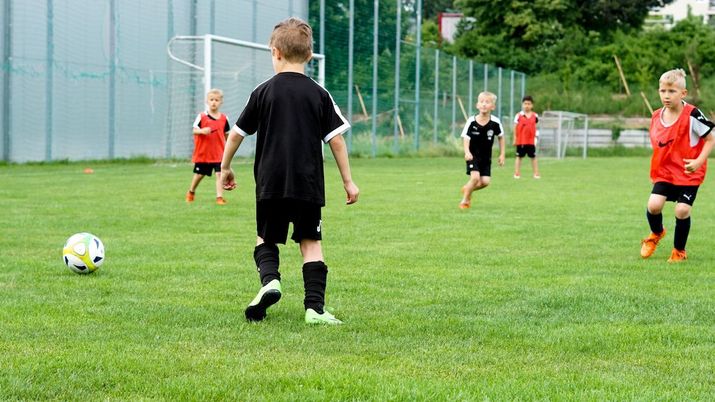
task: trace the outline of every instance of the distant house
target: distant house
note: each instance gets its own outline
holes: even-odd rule
[[[685,19],[689,15],[701,17],[704,23],[715,25],[715,0],[676,0],[671,3],[663,7],[657,7],[650,11],[645,23],[645,27],[661,25],[668,29],[675,25],[679,21]]]

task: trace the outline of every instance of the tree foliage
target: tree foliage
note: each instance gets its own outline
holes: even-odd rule
[[[491,63],[517,69],[532,74],[550,65],[549,58],[563,59],[564,50],[579,53],[591,46],[609,40],[615,32],[633,32],[640,28],[650,8],[669,3],[674,0],[597,0],[591,1],[569,0],[456,0],[456,4],[468,16],[473,17],[475,21],[462,24],[454,49],[458,52]]]

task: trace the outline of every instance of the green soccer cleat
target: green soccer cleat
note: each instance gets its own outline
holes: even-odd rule
[[[278,302],[281,297],[281,291],[280,280],[274,279],[260,289],[258,293],[245,310],[245,316],[248,321],[262,321],[266,316],[266,312],[267,308]]]
[[[343,324],[343,322],[333,316],[333,315],[326,311],[322,314],[318,314],[314,309],[308,308],[305,315],[305,322],[309,324],[319,324],[336,325]]]

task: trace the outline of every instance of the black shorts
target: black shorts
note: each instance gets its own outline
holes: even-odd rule
[[[536,150],[535,145],[516,145],[516,156],[520,158],[527,156],[530,158],[535,158],[536,154]]]
[[[472,161],[466,161],[466,174],[471,176],[471,172],[474,171],[478,172],[482,176],[491,176],[491,159],[484,159],[475,157]]]
[[[293,223],[293,232],[291,239],[297,243],[304,239],[321,240],[321,205],[298,200],[286,199],[266,200],[257,202],[256,209],[257,235],[267,243],[275,243],[286,244],[289,223]]]
[[[680,203],[684,203],[692,206],[695,200],[699,187],[700,186],[682,186],[664,182],[655,183],[651,193],[654,194],[665,196],[667,200]]]
[[[212,176],[213,171],[220,173],[221,171],[221,163],[195,163],[193,171],[194,173],[206,176]]]

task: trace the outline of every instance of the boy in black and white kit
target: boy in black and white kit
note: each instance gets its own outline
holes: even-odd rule
[[[289,18],[275,26],[270,41],[272,59],[275,75],[254,89],[242,113],[231,130],[222,160],[223,184],[227,191],[237,187],[230,162],[245,136],[257,133],[255,161],[257,240],[254,257],[262,285],[261,289],[245,310],[248,321],[261,321],[266,317],[266,309],[281,299],[278,243],[286,244],[289,223],[293,223],[292,239],[299,244],[303,259],[305,322],[312,324],[341,324],[342,322],[324,309],[327,270],[321,249],[321,207],[325,206],[322,142],[328,143],[335,158],[347,195],[347,204],[356,203],[360,191],[352,180],[346,147],[342,134],[350,127],[328,92],[305,74],[305,65],[312,57],[312,28],[299,18]]]
[[[504,166],[505,156],[505,148],[504,131],[500,120],[490,114],[495,107],[497,95],[486,91],[479,94],[476,106],[480,113],[468,119],[461,134],[464,149],[466,165],[466,174],[470,176],[469,180],[461,189],[463,197],[459,205],[460,209],[470,209],[472,192],[480,190],[488,186],[491,180],[491,163],[492,149],[494,138],[498,138],[500,150],[498,161],[500,166]]]

